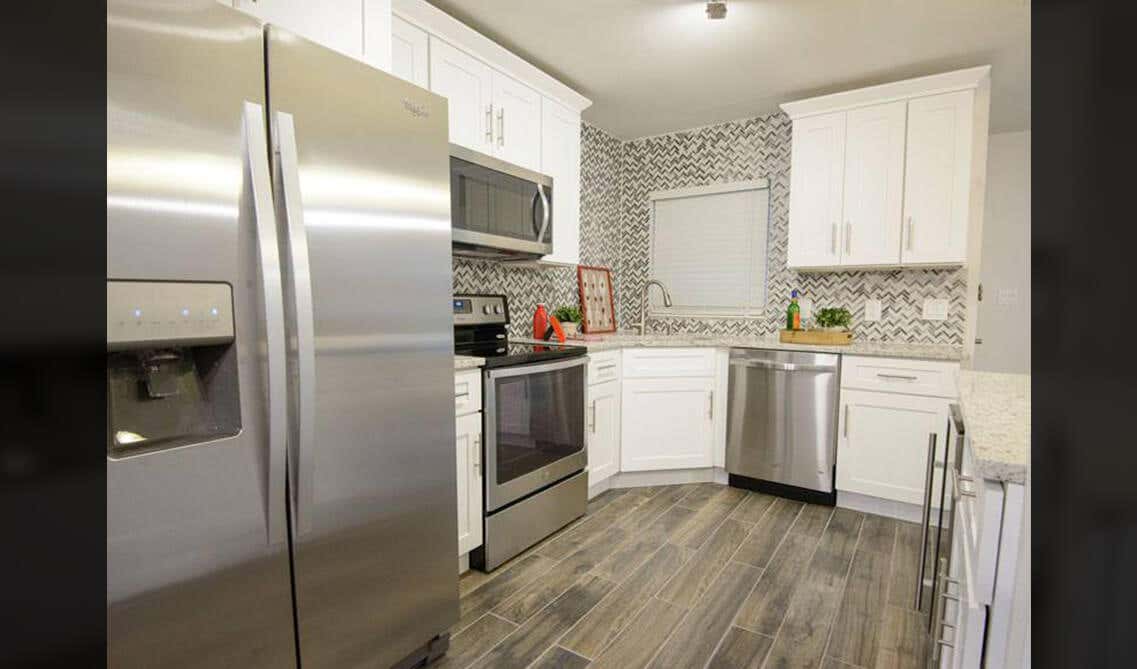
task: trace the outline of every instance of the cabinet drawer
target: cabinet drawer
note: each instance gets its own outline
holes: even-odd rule
[[[480,411],[482,405],[481,382],[481,369],[474,369],[455,373],[455,397],[456,417],[471,413]]]
[[[958,363],[854,356],[842,356],[841,388],[846,388],[953,398],[958,396],[957,381]]]
[[[619,379],[620,355],[619,350],[589,354],[588,379],[588,384],[591,385]]]
[[[644,348],[642,349],[628,349],[624,351],[623,366],[623,375],[627,378],[673,377],[713,377],[715,373],[715,348]]]

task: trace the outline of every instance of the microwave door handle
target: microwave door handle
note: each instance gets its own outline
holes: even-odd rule
[[[537,184],[537,192],[533,202],[535,206],[538,196],[542,206],[542,217],[538,229],[536,217],[534,215],[534,226],[537,233],[536,241],[539,243],[544,243],[550,221],[551,209],[548,197],[545,192],[545,187],[541,184]]]
[[[278,218],[284,225],[286,276],[289,282],[287,299],[293,300],[292,312],[295,316],[294,330],[296,343],[297,395],[296,438],[290,441],[291,448],[289,466],[294,495],[293,520],[298,536],[302,536],[312,529],[314,469],[315,369],[313,301],[311,290],[309,258],[299,182],[297,144],[292,114],[277,111],[273,119],[273,133],[275,153]]]
[[[266,354],[267,362],[268,468],[267,542],[271,546],[283,544],[287,538],[287,514],[279,511],[279,501],[285,497],[287,418],[287,370],[284,334],[285,330],[281,272],[275,213],[273,206],[271,171],[268,162],[268,149],[263,105],[246,101],[243,110],[245,159],[251,190],[255,224],[255,233],[265,321]]]

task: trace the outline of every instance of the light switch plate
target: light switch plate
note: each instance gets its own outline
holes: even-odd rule
[[[812,306],[813,308],[812,300],[808,298],[799,298],[798,301],[800,312],[800,317],[803,322],[812,318]]]
[[[933,298],[929,297],[924,300],[922,317],[924,320],[943,321],[947,319],[949,301],[944,298]]]
[[[870,299],[865,302],[863,321],[868,322],[875,322],[881,320],[882,316],[882,304],[880,299]]]
[[[1003,306],[1014,305],[1018,303],[1018,290],[1015,288],[1000,288],[997,292],[997,304]]]

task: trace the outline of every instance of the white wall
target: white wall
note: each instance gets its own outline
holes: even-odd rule
[[[987,185],[981,257],[981,279],[984,300],[978,305],[977,336],[983,343],[976,346],[973,367],[980,370],[1004,372],[1029,373],[1031,356],[1030,323],[1031,316],[1030,231],[1030,154],[1031,132],[1027,131],[993,134],[989,137],[987,171]]]

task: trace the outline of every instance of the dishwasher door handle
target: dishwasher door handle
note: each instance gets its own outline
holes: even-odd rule
[[[730,362],[732,366],[763,369],[788,372],[797,371],[836,372],[837,368],[833,366],[821,365],[814,365],[795,363],[779,363],[757,360],[735,360]]]

